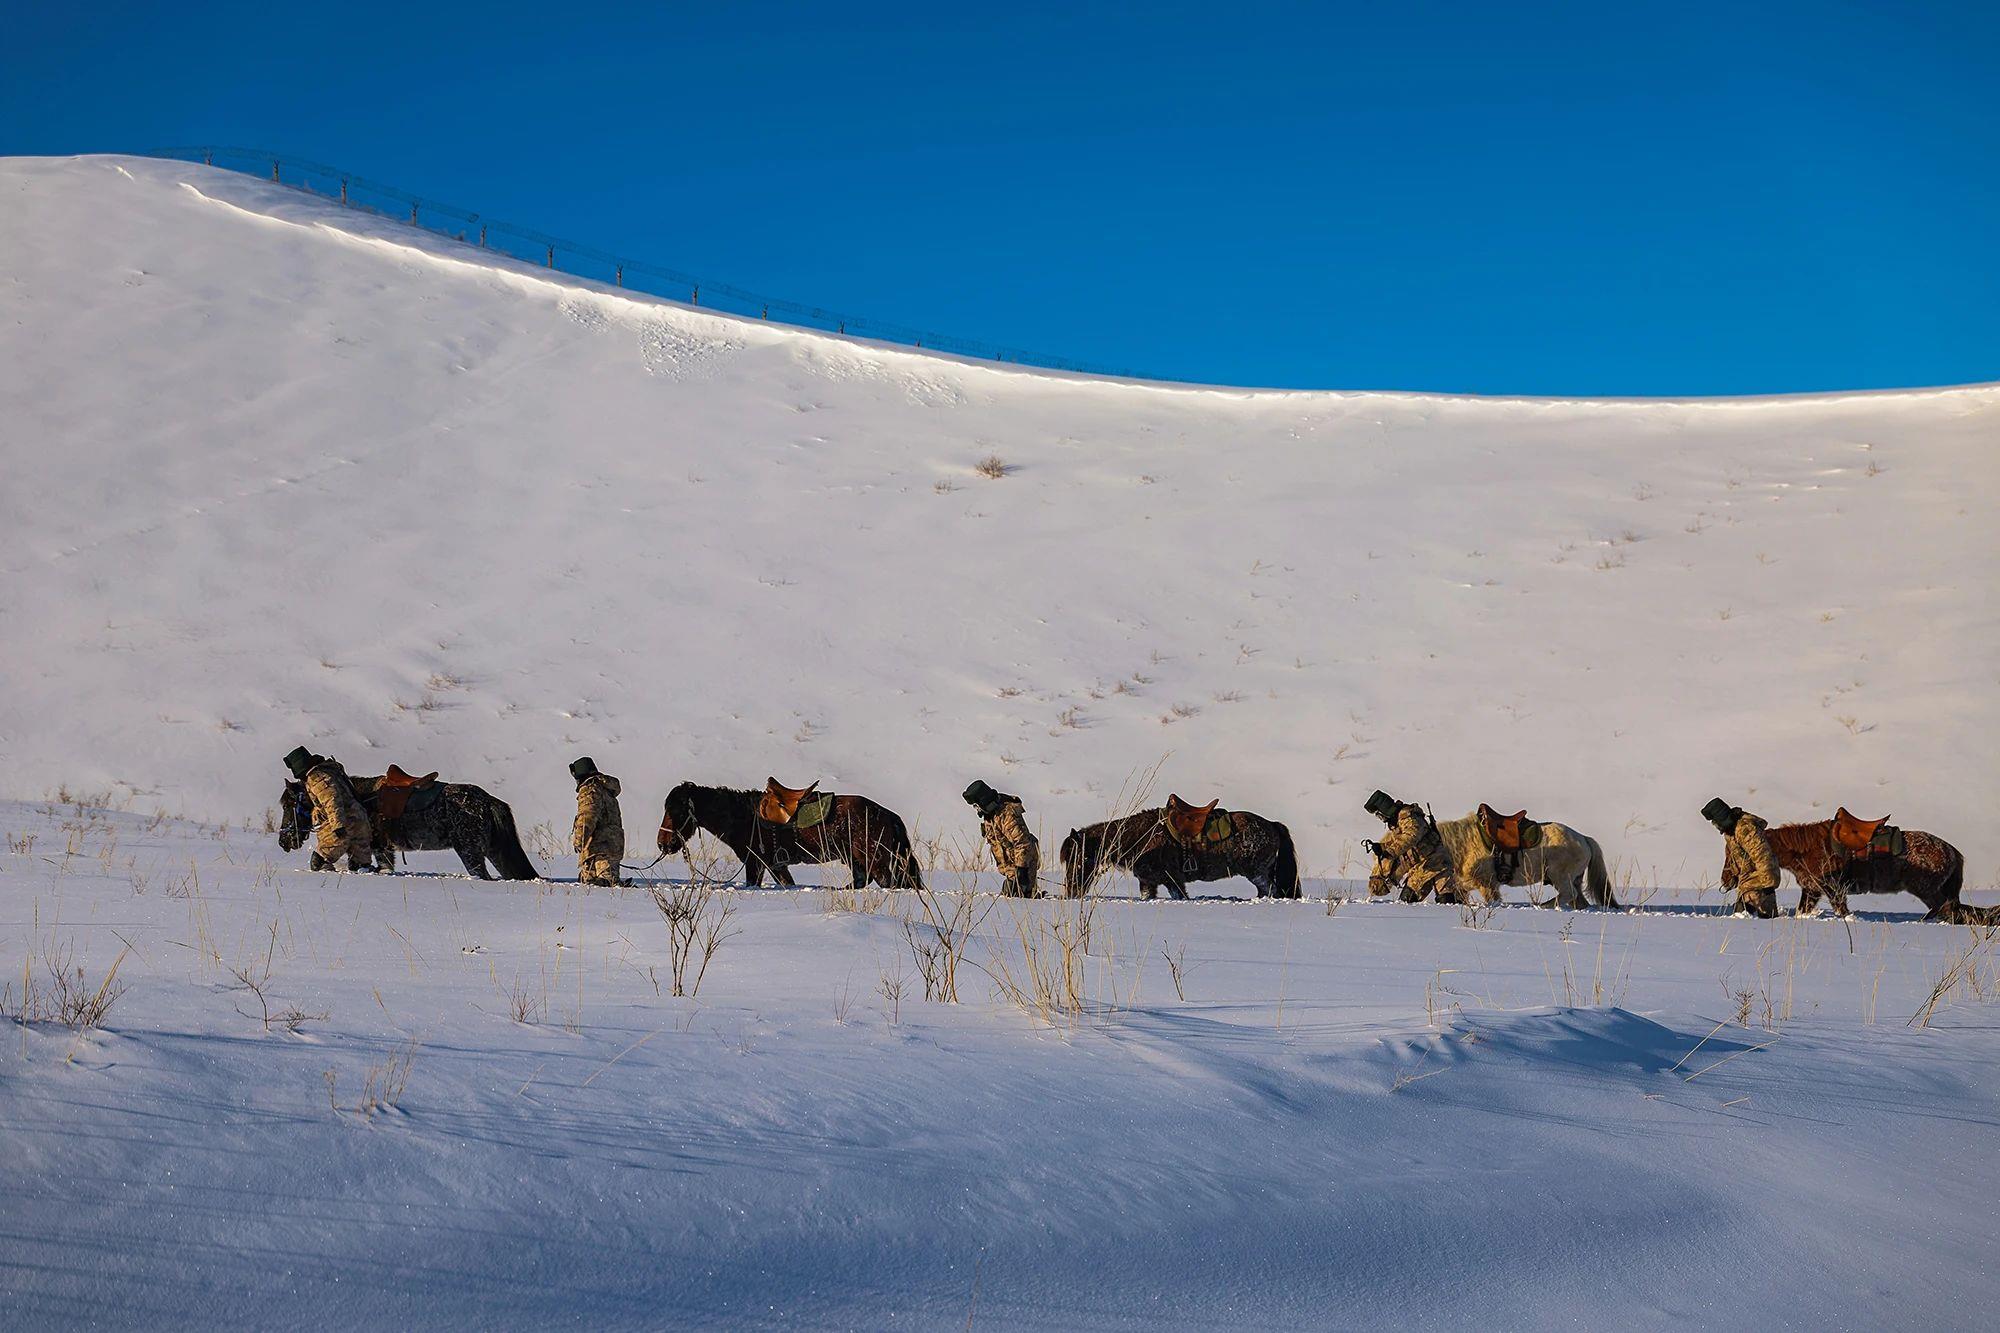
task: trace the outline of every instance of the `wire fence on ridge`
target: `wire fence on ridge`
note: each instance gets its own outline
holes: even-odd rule
[[[774,297],[552,235],[409,192],[322,163],[261,149],[205,145],[151,149],[144,156],[202,163],[283,184],[369,214],[397,220],[444,237],[573,276],[722,312],[980,360],[1078,373],[1134,378],[1134,372],[1091,365],[1067,358],[952,336]]]

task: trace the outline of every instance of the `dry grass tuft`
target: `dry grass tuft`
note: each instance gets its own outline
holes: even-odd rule
[[[73,945],[67,941],[60,945],[50,943],[42,953],[46,979],[36,979],[30,959],[24,959],[18,1001],[12,983],[0,989],[0,1016],[25,1024],[53,1024],[84,1031],[100,1027],[111,1008],[128,988],[116,980],[129,948],[123,950],[95,988],[89,984],[83,968],[74,962]]]
[[[732,897],[720,894],[711,883],[700,882],[683,885],[651,888],[650,895],[668,930],[669,974],[673,997],[696,996],[713,959],[725,942],[739,933],[729,925],[737,909]]]

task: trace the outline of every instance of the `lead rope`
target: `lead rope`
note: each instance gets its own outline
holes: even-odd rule
[[[641,866],[620,862],[621,869],[632,871],[642,871],[649,870],[656,866],[667,857],[668,853],[664,851],[651,862]],[[663,835],[671,831],[671,826],[664,818],[658,834]]]

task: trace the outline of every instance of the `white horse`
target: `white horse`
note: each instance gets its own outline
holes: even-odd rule
[[[1483,806],[1460,819],[1438,822],[1437,828],[1460,886],[1481,892],[1489,904],[1503,901],[1499,885],[1555,887],[1555,904],[1568,911],[1590,906],[1617,908],[1603,854],[1598,841],[1564,824],[1553,822],[1533,823],[1522,816],[1502,817]],[[1384,892],[1401,876],[1403,867],[1377,850],[1375,868],[1370,878],[1370,893]],[[1512,841],[1519,845],[1511,850],[1501,844]]]

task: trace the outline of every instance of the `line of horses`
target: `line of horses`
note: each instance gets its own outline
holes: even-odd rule
[[[1060,846],[1064,894],[1080,897],[1109,872],[1132,873],[1143,899],[1154,899],[1161,888],[1183,900],[1194,883],[1245,877],[1262,897],[1299,898],[1303,889],[1292,833],[1283,823],[1252,812],[1195,806],[1171,794],[1165,805],[1069,830]],[[763,791],[682,782],[666,795],[656,842],[662,856],[680,854],[700,832],[717,837],[741,863],[746,884],[792,886],[791,866],[845,863],[856,887],[924,888],[924,877],[905,823],[893,810],[863,795],[833,794],[823,816],[809,827],[771,822],[758,814]],[[1773,826],[1767,831],[1780,865],[1800,883],[1800,914],[1812,912],[1823,895],[1838,914],[1846,915],[1848,895],[1910,892],[1929,908],[1928,921],[2000,925],[2000,909],[1963,904],[1964,857],[1945,840],[1918,830],[1902,830],[1894,852],[1873,851],[1841,834],[1886,825],[1886,821],[1856,821],[1843,808],[1833,820]],[[1436,824],[1460,884],[1498,903],[1503,886],[1554,888],[1551,906],[1618,908],[1602,847],[1595,839],[1557,821],[1527,822],[1533,839],[1521,842],[1522,816],[1503,817],[1484,805],[1462,818]],[[473,878],[539,879],[523,846],[509,805],[477,785],[439,782],[392,817],[376,816],[380,777],[352,777],[350,781],[373,819],[377,865],[391,870],[396,851],[453,850]],[[312,833],[303,784],[288,780],[280,803],[279,845],[294,852]],[[1371,842],[1370,894],[1381,897],[1397,889],[1403,868]]]

